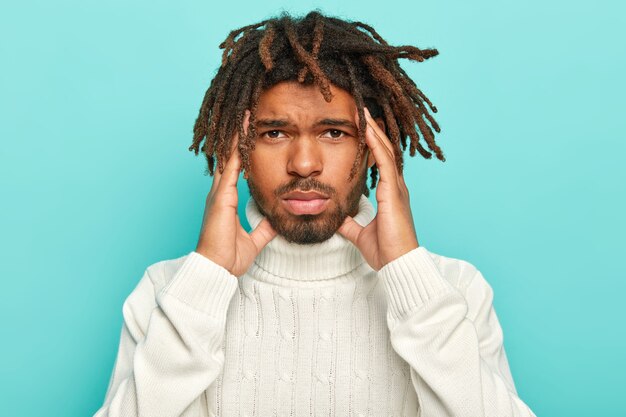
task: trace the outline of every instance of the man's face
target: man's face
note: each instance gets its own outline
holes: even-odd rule
[[[355,118],[356,104],[350,93],[332,85],[333,98],[330,103],[326,102],[317,86],[305,86],[297,82],[282,82],[262,92],[259,99],[256,121],[257,135],[255,149],[250,155],[250,170],[247,174],[250,192],[261,213],[265,215],[274,229],[288,241],[303,244],[321,242],[331,237],[341,225],[346,216],[357,214],[360,197],[365,188],[367,167],[375,161],[365,153],[356,176],[348,182],[349,173],[357,156],[358,147],[357,130]]]

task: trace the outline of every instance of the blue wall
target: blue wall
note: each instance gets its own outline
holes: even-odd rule
[[[623,309],[626,275],[623,268],[625,227],[624,168],[618,165],[626,152],[624,107],[626,63],[624,41],[625,9],[616,2],[526,1],[423,2],[390,0],[378,3],[348,0],[338,7],[331,1],[305,2],[284,9],[300,13],[315,7],[343,17],[367,21],[392,43],[439,48],[440,56],[420,64],[407,62],[403,65],[436,104],[442,132],[438,139],[448,161],[409,159],[406,168],[418,238],[431,251],[475,263],[495,290],[495,304],[505,335],[505,346],[520,396],[541,416],[625,416],[624,385],[626,338]],[[150,263],[183,255],[194,249],[211,178],[203,176],[205,160],[188,152],[192,128],[203,94],[220,61],[218,46],[229,30],[270,16],[284,8],[279,1],[239,1],[210,6],[208,1],[60,1],[54,2],[16,2],[3,6],[0,18],[0,170],[1,202],[0,229],[2,342],[0,346],[0,414],[8,416],[91,416],[103,401],[118,346],[122,303]]]

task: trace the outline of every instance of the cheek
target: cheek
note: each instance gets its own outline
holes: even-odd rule
[[[325,160],[324,169],[329,177],[340,183],[347,184],[350,173],[357,156],[357,151],[356,147],[349,147],[340,147],[330,148],[325,155]],[[358,167],[360,171],[364,165],[364,161],[361,161]]]
[[[268,146],[262,143],[257,143],[254,150],[249,155],[252,170],[267,170],[272,167],[276,170],[280,165],[282,163],[284,150],[279,147],[273,146]]]
[[[256,148],[250,155],[250,169],[248,173],[248,179],[253,182],[256,188],[265,195],[269,196],[280,183],[280,166],[276,159],[263,152],[258,152]]]
[[[249,158],[250,162],[250,174],[258,178],[258,174],[264,171],[267,171],[267,164],[268,166],[267,160],[266,153],[257,146],[250,154]]]

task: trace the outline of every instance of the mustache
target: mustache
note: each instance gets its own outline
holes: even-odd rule
[[[320,182],[314,178],[310,177],[306,178],[295,178],[287,183],[280,186],[274,190],[274,196],[279,197],[283,194],[296,190],[305,191],[316,191],[327,195],[331,197],[336,195],[336,191],[334,187]]]

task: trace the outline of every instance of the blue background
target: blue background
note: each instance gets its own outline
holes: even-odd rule
[[[60,1],[52,2],[18,1],[5,5],[0,16],[0,169],[1,203],[0,229],[2,342],[0,346],[0,414],[7,416],[91,416],[101,405],[113,366],[122,322],[121,306],[149,264],[183,255],[194,249],[211,178],[203,175],[205,160],[188,151],[192,127],[205,91],[218,66],[221,52],[217,47],[230,30],[286,10],[301,14],[315,7],[332,14],[370,23],[391,43],[439,48],[440,56],[422,63],[403,62],[403,66],[439,108],[440,143],[448,161],[408,159],[406,172],[419,242],[435,253],[467,260],[477,266],[493,287],[511,369],[521,398],[540,416],[626,416],[624,296],[625,170],[620,164],[626,152],[624,107],[626,62],[624,8],[619,2],[531,1],[462,1],[306,2],[286,7],[284,2],[232,1],[217,5],[199,1]]]

